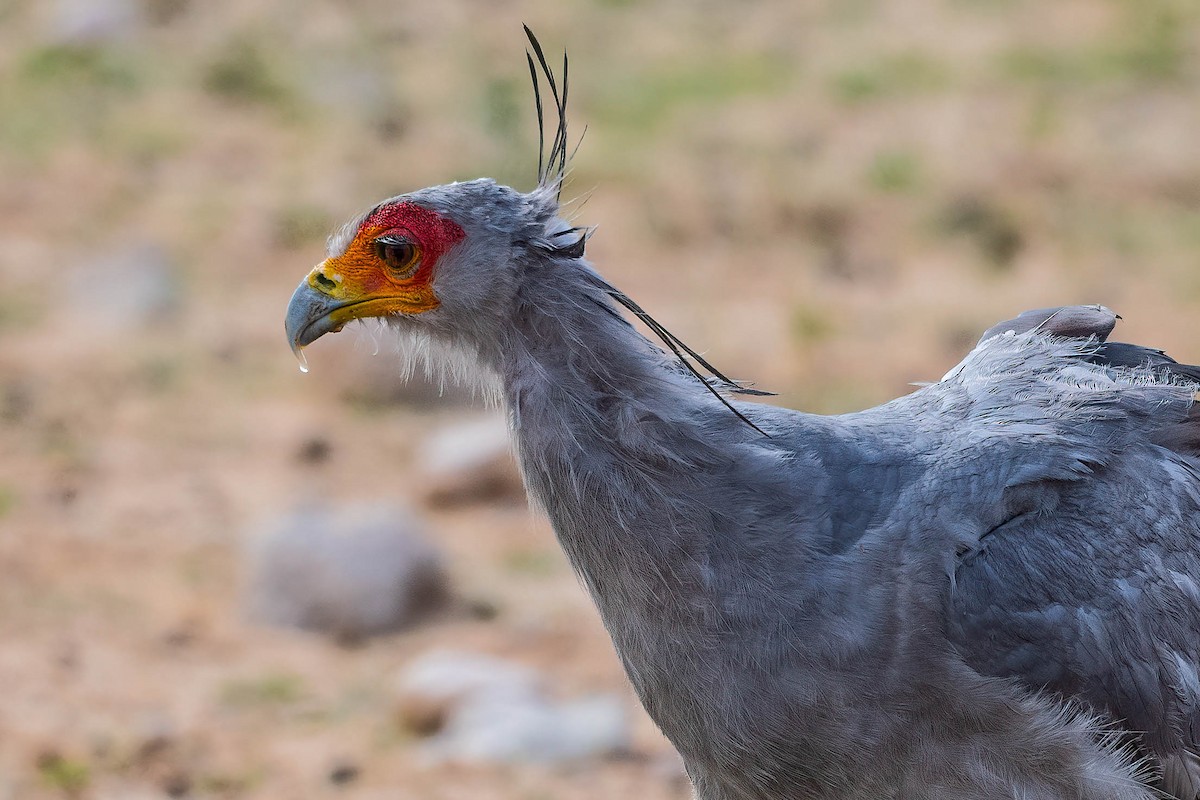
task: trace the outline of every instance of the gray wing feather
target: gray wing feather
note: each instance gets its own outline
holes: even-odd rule
[[[1194,751],[1186,751],[1173,754],[1162,759],[1162,783],[1163,789],[1178,798],[1189,798],[1200,797],[1200,757]]]
[[[1200,423],[1190,404],[1200,369],[1179,364],[1157,349],[1105,342],[1117,317],[1100,306],[1034,310],[992,328],[981,339],[981,349],[1030,346],[1025,340],[991,341],[1007,334],[1047,333],[1065,343],[1067,358],[1033,358],[1009,364],[1007,372],[967,360],[953,376],[971,399],[961,433],[968,441],[999,414],[1009,430],[992,429],[979,457],[1003,479],[1000,520],[964,549],[953,575],[948,635],[967,663],[983,674],[1015,678],[1026,685],[1083,700],[1127,728],[1144,734],[1141,744],[1161,762],[1163,788],[1182,798],[1194,799],[1200,786],[1200,465]],[[1024,427],[1026,436],[997,449],[996,440]],[[1041,397],[1037,387],[1062,383]],[[1058,414],[1046,411],[1051,399],[1060,404]]]

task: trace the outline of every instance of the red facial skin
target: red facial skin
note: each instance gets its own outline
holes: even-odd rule
[[[351,319],[397,313],[414,314],[436,309],[440,304],[432,289],[433,273],[440,258],[465,237],[465,232],[456,223],[412,202],[402,201],[377,208],[365,219],[343,254],[328,259],[309,274],[308,283],[312,289],[345,303],[330,315],[339,328]],[[406,239],[416,250],[416,270],[399,276],[377,256],[375,241],[384,235]]]
[[[416,282],[429,281],[434,266],[443,254],[455,244],[465,238],[465,233],[457,224],[425,208],[410,202],[402,201],[395,204],[382,206],[373,211],[360,226],[354,244],[365,243],[373,251],[373,241],[386,234],[400,235],[414,243],[419,249],[421,262],[417,271],[409,280]],[[384,284],[380,282],[378,287],[382,288]]]

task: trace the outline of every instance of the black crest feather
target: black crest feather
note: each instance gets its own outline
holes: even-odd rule
[[[567,133],[568,59],[564,49],[561,76],[561,91],[539,41],[527,25],[523,28],[533,51],[526,51],[527,61],[534,92],[539,134],[538,181],[540,186],[556,185],[556,198],[560,198],[569,157]],[[611,289],[609,296],[632,313],[662,341],[685,369],[702,383],[708,391],[742,421],[764,436],[769,436],[731,404],[718,388],[744,395],[771,396],[771,392],[754,389],[727,377],[655,319],[624,293]],[[534,245],[548,254],[570,258],[581,258],[591,229],[576,226],[558,231],[549,238],[554,239],[578,234],[574,240],[562,245],[552,242],[542,242]],[[545,146],[545,112],[538,69],[547,82],[557,117],[553,137],[548,152]],[[701,367],[713,376],[709,379],[701,371]]]
[[[553,71],[550,67],[540,43],[527,24],[524,30],[533,50],[532,54],[527,50],[527,59],[534,91],[537,112],[539,140],[538,185],[546,185],[552,181],[557,183],[557,190],[560,197],[568,158],[567,106],[568,92],[568,58],[564,49],[561,76],[561,93]],[[548,153],[545,147],[545,117],[538,72],[538,67],[545,78],[554,104],[557,120],[554,129],[554,134]],[[533,63],[536,54],[537,66]]]
[[[708,391],[742,421],[764,436],[769,436],[731,404],[713,384],[718,383],[723,388],[734,393],[756,396],[773,396],[774,393],[756,389],[728,378],[694,350],[666,328],[624,293],[613,289],[608,292],[611,297],[631,312],[651,330],[669,349],[676,357],[682,366],[702,383]],[[705,377],[692,361],[694,361],[713,376],[711,380]]]

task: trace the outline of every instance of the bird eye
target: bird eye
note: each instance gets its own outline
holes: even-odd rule
[[[375,240],[375,251],[378,258],[384,263],[395,278],[407,278],[413,275],[419,265],[419,252],[417,246],[406,239],[396,236],[385,236]]]

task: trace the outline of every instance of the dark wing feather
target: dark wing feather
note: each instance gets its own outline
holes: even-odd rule
[[[1191,365],[1181,364],[1161,350],[1132,344],[1116,342],[1106,342],[1099,347],[1094,357],[1095,362],[1109,366],[1137,368],[1148,367],[1155,373],[1156,378],[1166,381],[1177,380],[1200,383],[1200,367]]]
[[[1085,338],[1093,337],[1103,342],[1114,328],[1118,316],[1106,307],[1098,305],[1085,305],[1045,308],[1026,311],[1014,318],[997,324],[986,330],[979,340],[980,344],[996,336],[1011,333],[1020,334],[1035,330],[1052,335],[1073,338]]]
[[[1166,383],[1200,384],[1200,366],[1179,363],[1159,349],[1118,342],[1102,343],[1090,359],[1094,363],[1116,368],[1149,369],[1155,380]],[[1164,420],[1150,435],[1150,441],[1171,451],[1200,459],[1200,406],[1192,406],[1182,418]]]
[[[1181,364],[1159,349],[1134,344],[1106,341],[1120,317],[1100,304],[1044,308],[1026,311],[1014,318],[992,326],[979,339],[980,344],[994,337],[1008,333],[1019,334],[1034,330],[1061,337],[1087,339],[1094,337],[1100,344],[1091,360],[1095,363],[1113,367],[1151,368],[1159,380],[1180,380],[1200,383],[1200,366]]]

